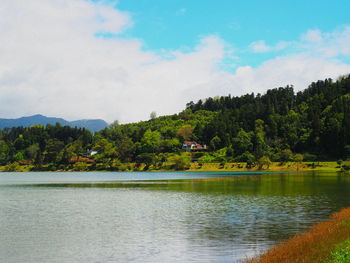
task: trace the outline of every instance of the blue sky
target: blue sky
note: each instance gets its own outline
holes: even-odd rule
[[[130,13],[135,24],[124,33],[124,37],[134,37],[142,39],[144,45],[143,48],[147,50],[178,49],[187,50],[196,45],[200,38],[209,35],[216,35],[231,44],[239,55],[238,65],[251,65],[256,66],[267,59],[287,51],[264,53],[252,53],[248,46],[254,41],[263,40],[270,45],[274,45],[280,41],[294,41],[299,39],[300,35],[311,29],[318,29],[327,33],[350,23],[349,13],[350,7],[350,1],[346,0],[327,1],[319,0],[289,0],[285,1],[275,0],[264,1],[260,0],[221,0],[217,1],[209,0],[172,0],[168,1],[160,0],[120,0],[116,6],[120,9]]]
[[[88,118],[101,118],[111,122],[118,119],[121,123],[148,120],[150,112],[155,111],[160,115],[171,114],[182,111],[188,102],[215,96],[233,95],[238,96],[248,93],[264,93],[268,89],[292,85],[296,91],[304,89],[313,81],[330,77],[336,79],[342,75],[350,73],[350,1],[340,0],[327,1],[301,0],[288,1],[188,0],[45,0],[26,1],[25,5],[22,0],[0,0],[0,118],[11,118],[39,114],[65,118],[69,120]]]

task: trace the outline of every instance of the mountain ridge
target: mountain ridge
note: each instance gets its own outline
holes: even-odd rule
[[[0,129],[16,127],[21,126],[25,127],[29,127],[33,125],[45,125],[49,124],[54,125],[59,122],[63,126],[68,126],[73,127],[84,128],[88,129],[93,132],[96,132],[105,128],[108,126],[108,123],[101,119],[84,119],[72,121],[68,121],[62,118],[52,117],[48,117],[41,114],[35,114],[35,115],[19,117],[20,118],[0,118]]]

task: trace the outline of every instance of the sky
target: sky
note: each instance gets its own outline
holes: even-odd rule
[[[36,0],[32,1],[16,0],[0,0],[0,118],[14,118],[36,114],[64,118],[68,120],[100,118],[110,122],[117,120],[121,123],[133,122],[149,119],[150,113],[155,111],[158,116],[181,112],[187,103],[212,96],[232,95],[238,96],[248,93],[264,93],[268,89],[293,85],[296,91],[304,89],[313,81],[328,78],[336,79],[342,75],[350,73],[350,0],[319,1],[309,0],[264,1],[260,0],[167,0]]]

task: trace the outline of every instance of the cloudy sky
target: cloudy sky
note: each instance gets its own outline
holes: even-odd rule
[[[341,75],[350,73],[350,1],[281,0],[217,0],[121,0],[117,1],[75,0],[0,0],[0,118],[12,118],[40,113],[49,116],[61,117],[71,120],[87,118],[102,118],[109,122],[117,120],[123,123],[148,119],[151,112],[156,111],[158,115],[171,114],[183,110],[187,102],[218,95],[240,95],[253,92],[264,93],[267,89],[293,84],[296,90],[304,89],[313,81],[330,77],[335,79]]]

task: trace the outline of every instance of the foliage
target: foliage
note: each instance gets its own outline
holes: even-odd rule
[[[346,240],[337,245],[332,252],[331,257],[333,258],[330,260],[323,263],[346,263],[350,262],[350,239]]]
[[[73,166],[73,171],[88,171],[89,169],[89,165],[87,163],[83,162],[76,162]]]
[[[350,161],[349,160],[342,163],[342,169],[345,171],[350,171]]]
[[[154,111],[153,110],[150,114],[150,119],[152,120],[156,118],[157,117],[157,113]]]
[[[191,102],[186,104],[186,109],[178,114],[157,117],[154,112],[150,120],[126,124],[120,124],[116,121],[108,127],[93,135],[88,130],[57,125],[6,128],[0,131],[0,165],[5,165],[18,161],[30,161],[39,169],[68,166],[72,158],[81,157],[91,158],[94,163],[90,169],[113,170],[129,169],[122,163],[138,162],[146,164],[146,169],[153,167],[159,168],[164,161],[165,155],[171,154],[180,160],[187,159],[181,153],[181,143],[185,140],[192,140],[209,147],[205,154],[196,158],[200,163],[209,162],[218,162],[223,163],[229,161],[247,162],[248,169],[258,163],[260,159],[287,162],[293,160],[299,164],[303,160],[315,162],[322,160],[345,160],[350,157],[350,76],[346,76],[335,81],[328,79],[311,83],[309,87],[303,91],[295,93],[292,86],[268,90],[265,94],[247,94],[239,97],[225,96]],[[98,151],[91,156],[91,150]],[[338,165],[348,169],[345,164]],[[263,167],[268,166],[266,161]]]
[[[301,154],[296,154],[296,156],[295,154],[293,158],[295,162],[300,163],[303,161],[303,155]]]
[[[291,150],[289,149],[285,149],[281,151],[281,153],[280,158],[282,162],[287,162],[291,160],[292,160],[293,156],[293,154]]]
[[[264,168],[264,166],[267,170],[271,164],[271,163],[270,159],[266,156],[262,156],[262,157],[258,159],[257,163],[258,165],[258,169],[260,170]]]
[[[14,163],[10,163],[5,166],[4,171],[9,172],[21,171],[20,170],[20,164],[19,166],[18,162],[12,162]]]
[[[183,140],[187,141],[191,139],[192,139],[193,133],[193,128],[189,125],[184,125],[178,130],[177,135],[180,136]]]
[[[199,158],[198,159],[198,163],[202,164],[207,163],[212,163],[216,161],[216,158],[213,156],[209,154],[206,154],[204,155]]]
[[[189,168],[190,166],[191,158],[188,154],[184,153],[181,153],[183,154],[172,156],[170,157],[168,161],[174,163],[174,169],[177,170],[184,170]]]

